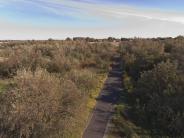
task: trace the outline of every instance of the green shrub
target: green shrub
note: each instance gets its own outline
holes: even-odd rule
[[[123,86],[126,91],[131,92],[126,99],[131,99],[132,102],[127,103],[131,109],[130,113],[131,115],[130,117],[136,125],[148,130],[150,133],[148,137],[184,137],[183,128],[184,120],[183,116],[184,110],[183,106],[184,96],[183,92],[184,88],[183,70],[184,70],[183,58],[184,46],[184,41],[183,37],[178,37],[173,39],[172,38],[154,39],[135,39],[128,41],[122,42],[122,47],[121,45],[120,50],[122,57],[123,72],[126,72],[123,77]],[[124,95],[123,91],[121,94]]]
[[[180,137],[184,135],[183,132],[184,132],[183,128],[184,120],[183,112],[184,110],[183,106],[184,102],[183,103],[184,95],[183,91],[184,89],[184,81],[183,77],[178,74],[179,73],[175,64],[169,63],[171,62],[165,62],[167,63],[162,63],[155,66],[153,70],[145,72],[142,74],[137,86],[135,94],[136,94],[138,99],[139,99],[139,103],[135,103],[139,105],[139,109],[138,107],[137,111],[142,111],[137,114],[137,117],[140,117],[141,122],[145,124],[147,123],[148,126],[154,128],[152,129],[160,130],[157,132],[163,132],[168,135],[172,136],[176,136]]]
[[[125,73],[123,76],[123,82],[124,90],[125,88],[126,92],[131,93],[133,90],[133,83],[131,77],[127,75],[129,74]]]
[[[121,137],[132,138],[139,138],[139,137],[135,131],[134,128],[135,126],[128,120],[127,119],[126,113],[126,109],[125,105],[121,104],[119,106],[118,104],[115,108],[115,116],[113,118],[113,120],[112,120],[115,125],[116,129],[117,129],[119,134]]]

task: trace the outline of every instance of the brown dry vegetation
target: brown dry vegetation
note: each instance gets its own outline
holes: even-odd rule
[[[4,138],[28,138],[67,137],[80,137],[82,129],[84,128],[86,119],[82,113],[88,110],[87,107],[88,100],[93,90],[95,90],[100,80],[99,79],[102,75],[107,73],[112,59],[114,48],[110,43],[89,43],[85,41],[60,41],[51,40],[47,41],[22,41],[5,43],[1,50],[1,57],[7,59],[0,62],[0,75],[3,81],[8,80],[8,84],[5,86],[2,82],[0,85],[0,136]]]

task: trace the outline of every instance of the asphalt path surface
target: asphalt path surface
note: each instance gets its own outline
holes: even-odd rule
[[[112,65],[112,69],[109,73],[108,77],[100,94],[98,98],[97,99],[97,103],[92,113],[92,115],[91,120],[90,120],[88,125],[83,134],[83,138],[103,138],[105,134],[108,123],[112,116],[114,111],[114,105],[117,101],[118,100],[118,96],[122,89],[122,74],[120,66],[120,59],[119,57],[115,57],[114,59],[114,63]]]

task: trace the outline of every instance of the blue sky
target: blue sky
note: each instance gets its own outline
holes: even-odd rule
[[[51,38],[62,39],[67,37],[82,36],[87,36],[91,37],[102,38],[110,36],[117,37],[150,37],[171,36],[184,35],[184,0],[0,0],[0,39],[46,39]]]

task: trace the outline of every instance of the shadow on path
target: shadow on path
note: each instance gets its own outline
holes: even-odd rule
[[[120,59],[119,57],[115,57],[114,59],[114,63],[112,65],[112,69],[109,73],[108,77],[100,94],[98,98],[97,99],[97,103],[94,110],[92,114],[93,114],[91,119],[83,135],[83,138],[103,138],[106,128],[107,124],[113,113],[113,105],[117,102],[119,95],[119,94],[122,90],[122,74],[120,66]]]

